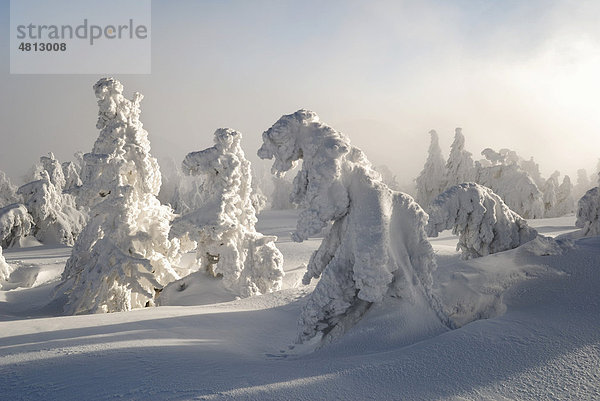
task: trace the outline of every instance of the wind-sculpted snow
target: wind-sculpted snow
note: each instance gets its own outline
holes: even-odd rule
[[[101,131],[91,153],[84,155],[83,180],[80,198],[84,204],[91,206],[91,219],[77,240],[62,276],[62,282],[57,289],[66,293],[68,298],[64,311],[69,314],[124,311],[154,305],[156,298],[164,286],[179,277],[172,264],[176,262],[179,254],[179,241],[168,239],[169,227],[173,214],[169,207],[161,205],[156,197],[160,187],[160,173],[157,162],[150,154],[150,144],[146,132],[139,121],[141,94],[135,93],[131,101],[122,96],[123,86],[114,78],[103,78],[93,86],[99,104],[99,116],[97,126]]]
[[[436,237],[441,231],[452,229],[454,234],[460,237],[456,248],[461,251],[464,259],[475,258],[515,248],[536,238],[538,232],[527,225],[526,221],[508,207],[497,194],[488,188],[474,183],[465,183],[450,188],[435,199],[431,205],[427,230],[429,236]]]
[[[381,180],[361,150],[352,146],[346,136],[321,122],[315,112],[300,110],[293,114],[284,116],[263,134],[263,144],[257,154],[264,159],[274,159],[272,172],[281,176],[301,161],[302,166],[294,180],[292,200],[303,207],[292,239],[300,242],[328,227],[320,248],[312,255],[303,281],[306,285],[314,278],[321,278],[302,312],[300,343],[321,334],[334,338],[359,319],[375,303],[388,296],[401,298],[417,307],[423,307],[439,321],[441,308],[431,292],[432,281],[431,274],[436,267],[432,249],[424,232],[427,216],[415,201],[407,195],[390,190]]]
[[[585,236],[591,236],[600,235],[600,187],[596,187],[587,191],[583,197],[578,202],[576,226],[582,229],[582,234]]]
[[[221,276],[226,287],[243,297],[268,293],[280,289],[283,275],[283,257],[274,244],[277,238],[273,236],[264,236],[254,230],[257,221],[255,209],[252,204],[251,167],[240,146],[241,134],[235,130],[222,128],[215,132],[215,145],[205,150],[189,153],[182,163],[183,173],[194,176],[204,176],[202,191],[205,195],[202,206],[177,219],[173,223],[172,236],[187,237],[197,243],[197,257],[202,267],[216,276]]]
[[[19,244],[21,240],[30,234],[34,221],[24,205],[20,204],[12,204],[0,209],[0,246],[6,248]]]

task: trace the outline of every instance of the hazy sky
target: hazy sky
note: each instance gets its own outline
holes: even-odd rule
[[[405,182],[417,176],[425,161],[429,129],[437,129],[446,156],[456,126],[463,127],[468,149],[478,159],[483,148],[512,148],[525,157],[535,156],[545,176],[557,169],[572,176],[579,167],[592,172],[600,155],[600,1],[441,1],[152,1],[152,75],[118,75],[128,95],[135,91],[143,92],[142,118],[153,145],[153,154],[161,158],[169,156],[179,162],[187,152],[211,146],[213,131],[219,127],[232,127],[244,133],[244,149],[254,163],[261,133],[282,116],[303,107],[316,111],[326,123],[346,133],[374,164],[386,164]],[[99,75],[10,75],[8,55],[9,1],[0,1],[2,64],[0,68],[0,168],[17,179],[43,154],[52,151],[63,161],[78,150],[89,151],[99,132],[95,128],[97,109],[92,87]]]

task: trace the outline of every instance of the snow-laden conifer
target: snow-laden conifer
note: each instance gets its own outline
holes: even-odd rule
[[[103,78],[93,86],[98,99],[99,113],[97,128],[101,130],[91,152],[84,155],[82,172],[83,182],[79,198],[90,208],[91,218],[75,244],[62,276],[62,284],[57,288],[67,294],[66,314],[125,311],[135,308],[154,305],[155,299],[165,285],[179,277],[173,265],[178,260],[179,242],[168,238],[169,228],[173,215],[169,207],[161,205],[156,196],[160,190],[161,176],[157,161],[151,156],[148,135],[139,121],[141,94],[135,93],[130,101],[123,96],[123,87],[120,82],[112,78]]]
[[[454,234],[460,237],[456,248],[461,251],[464,259],[475,258],[515,248],[534,239],[537,235],[536,230],[528,226],[526,221],[508,207],[497,194],[488,188],[474,183],[465,183],[450,188],[435,199],[430,207],[429,221],[427,227],[428,235],[435,237],[443,230],[452,229]]]
[[[431,292],[432,280],[431,273],[436,267],[432,248],[424,231],[427,215],[410,196],[390,190],[381,180],[361,150],[352,146],[346,136],[321,122],[315,112],[300,110],[293,114],[283,116],[263,134],[263,144],[257,154],[264,159],[274,159],[272,173],[282,175],[299,163],[303,163],[295,178],[291,199],[302,207],[296,230],[292,236],[295,241],[302,241],[326,228],[326,234],[318,250],[312,255],[303,282],[307,285],[314,277],[320,279],[302,312],[299,341],[305,341],[319,335],[335,336],[357,320],[375,303],[391,296],[427,311],[439,322],[441,308]]]
[[[181,164],[184,174],[203,177],[203,205],[176,219],[173,223],[173,236],[186,237],[197,243],[197,258],[202,268],[217,276],[222,277],[224,285],[237,294],[244,297],[272,292],[281,288],[283,274],[283,256],[274,244],[277,238],[273,236],[265,236],[255,231],[256,212],[252,202],[251,166],[240,145],[241,134],[235,130],[223,128],[217,130],[214,137],[215,145],[205,150],[189,153]]]

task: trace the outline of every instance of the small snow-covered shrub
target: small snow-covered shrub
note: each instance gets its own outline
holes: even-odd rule
[[[585,236],[591,236],[600,235],[600,187],[596,187],[587,191],[583,197],[579,200],[578,204],[576,226],[582,229],[582,234]]]
[[[461,251],[464,259],[475,258],[515,248],[537,237],[537,231],[527,225],[527,222],[509,208],[498,195],[488,188],[474,183],[465,183],[450,188],[435,199],[431,205],[427,230],[429,236],[435,237],[443,230],[451,229],[460,237],[456,249]]]
[[[12,204],[0,209],[0,246],[7,248],[19,243],[21,239],[29,235],[34,224],[33,219],[23,204]]]
[[[372,304],[381,301],[387,296],[401,298],[412,305],[419,304],[436,313],[436,320],[442,316],[440,305],[431,293],[432,279],[431,273],[436,267],[432,248],[424,231],[427,215],[410,196],[390,190],[381,180],[361,150],[352,146],[346,136],[321,122],[313,111],[300,110],[295,113],[281,117],[273,126],[263,133],[263,143],[257,154],[264,159],[274,159],[272,172],[281,176],[301,161],[302,165],[295,178],[291,199],[302,207],[293,240],[300,242],[330,226],[318,250],[312,255],[303,282],[307,285],[314,277],[320,279],[302,312],[299,341],[304,342],[318,335],[333,338],[363,316]]]
[[[155,299],[166,284],[179,278],[173,266],[179,255],[179,242],[168,238],[169,228],[173,215],[170,207],[161,205],[157,197],[160,188],[161,176],[157,161],[150,154],[150,144],[147,133],[139,120],[141,94],[135,93],[131,101],[123,97],[123,84],[112,78],[102,78],[93,87],[98,100],[99,116],[96,127],[101,130],[91,153],[84,155],[83,182],[79,198],[91,208],[91,219],[77,240],[67,263],[57,290],[67,295],[67,303],[64,308],[66,314],[125,311],[155,304]]]
[[[202,206],[176,219],[173,223],[172,236],[187,237],[197,243],[197,257],[201,266],[216,276],[222,276],[224,285],[237,294],[244,297],[272,292],[281,288],[283,273],[283,257],[274,244],[277,238],[273,236],[265,236],[255,231],[256,213],[252,203],[251,170],[250,163],[246,158],[240,145],[241,133],[231,129],[218,129],[215,133],[215,145],[205,150],[189,153],[181,164],[185,174],[196,176],[203,175],[203,189],[205,196]]]
[[[2,248],[0,245],[0,281],[3,281],[8,279],[13,270],[11,266],[7,263],[2,253]],[[2,284],[0,282],[0,289],[2,288]]]

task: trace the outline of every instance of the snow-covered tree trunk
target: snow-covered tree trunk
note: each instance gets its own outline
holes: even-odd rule
[[[139,120],[141,94],[135,93],[131,101],[122,96],[123,88],[120,82],[112,78],[103,78],[93,86],[99,104],[99,117],[96,127],[101,130],[91,153],[84,154],[83,179],[79,200],[91,208],[91,219],[77,240],[62,276],[62,282],[57,289],[67,295],[67,303],[64,308],[67,314],[125,311],[135,308],[154,305],[155,299],[165,285],[179,277],[173,265],[179,258],[179,242],[168,238],[169,228],[173,215],[170,207],[161,205],[157,197],[160,188],[161,176],[157,161],[150,154],[150,144],[147,133]]]
[[[475,258],[515,248],[537,237],[537,231],[527,225],[527,222],[509,208],[498,195],[488,188],[474,183],[466,183],[452,187],[437,197],[431,205],[427,230],[429,236],[435,237],[443,230],[452,229],[454,234],[460,237],[456,248],[461,251],[464,259]]]
[[[475,179],[476,175],[474,164],[471,153],[465,150],[465,139],[461,128],[455,128],[455,137],[451,147],[451,149],[448,160],[446,164],[446,188],[459,184],[472,181]]]
[[[21,240],[30,235],[34,222],[31,216],[24,205],[20,204],[12,204],[0,209],[0,246],[7,248],[21,243]]]
[[[423,230],[428,216],[410,196],[390,190],[380,179],[362,152],[351,145],[347,137],[321,122],[315,112],[300,110],[293,114],[283,116],[270,129],[263,133],[263,144],[257,154],[264,159],[274,159],[272,172],[281,176],[301,161],[302,165],[294,180],[292,201],[305,207],[299,217],[296,231],[292,237],[295,241],[302,241],[331,225],[318,250],[312,255],[303,281],[306,285],[314,278],[321,278],[302,312],[299,341],[303,342],[316,336],[328,334],[329,338],[340,334],[367,311],[370,306],[388,296],[397,297],[416,305],[424,305],[434,315],[436,320],[443,319],[440,305],[431,292],[432,280],[431,272],[436,268],[432,249]]]
[[[445,190],[446,182],[446,168],[441,149],[439,145],[439,137],[435,130],[430,130],[431,142],[429,147],[427,160],[422,171],[416,179],[416,200],[421,206],[426,208],[435,197]]]
[[[276,237],[263,235],[255,231],[256,213],[252,203],[251,167],[240,146],[241,134],[233,129],[218,129],[215,133],[215,145],[205,150],[189,153],[183,161],[182,167],[185,174],[204,177],[203,188],[206,197],[202,206],[176,219],[173,223],[172,236],[185,237],[197,242],[197,257],[201,266],[216,276],[222,276],[225,286],[237,294],[244,297],[272,292],[281,288],[283,273],[283,257],[275,245]]]

